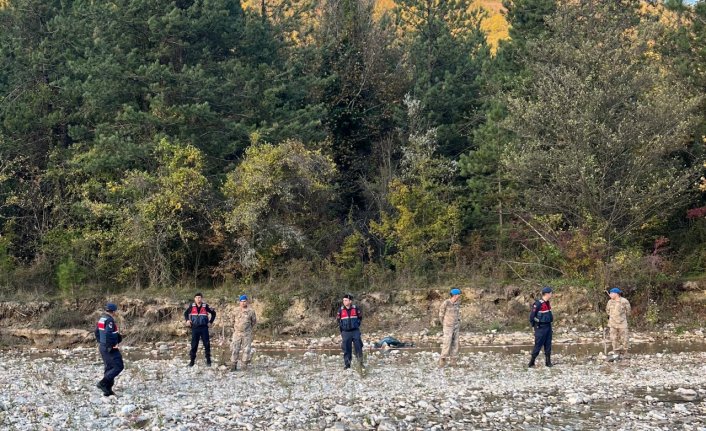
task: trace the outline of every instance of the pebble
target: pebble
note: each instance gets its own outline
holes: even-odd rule
[[[162,351],[164,343],[136,352],[135,360],[126,360],[127,367],[114,386],[117,397],[103,397],[94,384],[102,370],[94,349],[67,350],[53,360],[34,360],[28,353],[0,352],[0,380],[4,385],[0,395],[0,424],[13,430],[66,429],[112,429],[122,431],[136,428],[160,430],[223,429],[263,430],[267,429],[376,430],[526,429],[567,430],[611,428],[634,429],[666,429],[676,421],[695,430],[706,429],[703,403],[674,403],[660,400],[703,396],[695,389],[706,388],[706,353],[692,352],[646,357],[637,353],[619,369],[583,357],[555,355],[559,365],[551,370],[525,368],[527,355],[492,352],[463,353],[456,367],[437,368],[438,351],[391,351],[391,355],[368,355],[368,368],[365,373],[353,370],[343,372],[341,355],[323,352],[268,356],[258,353],[247,372],[232,373],[219,367],[186,368],[183,355],[169,359],[169,355],[145,356],[152,347]],[[43,381],[49,373],[54,377],[50,386]],[[179,352],[178,344],[170,348]],[[610,406],[611,414],[602,406]]]

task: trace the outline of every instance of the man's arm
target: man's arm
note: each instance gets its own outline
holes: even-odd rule
[[[357,316],[359,321],[362,322],[363,318],[363,315],[360,307],[358,305],[357,307]]]
[[[441,305],[439,311],[439,317],[438,315],[439,320],[439,324],[443,324],[444,319],[446,311],[446,301],[443,301]]]
[[[536,324],[537,313],[539,310],[539,306],[537,305],[537,301],[535,301],[535,302],[532,306],[532,308],[529,317],[530,326],[534,327]]]
[[[191,307],[187,307],[184,312],[184,320],[188,322],[189,320],[189,311]]]
[[[251,316],[251,326],[254,327],[256,325],[257,321],[256,315],[255,311],[252,311]]]
[[[213,324],[216,318],[216,311],[207,306],[207,312],[211,314],[211,318],[210,319],[209,324]]]
[[[630,316],[631,312],[631,306],[628,300],[626,299],[624,302],[625,306],[626,318]]]
[[[107,344],[113,347],[117,346],[122,340],[121,334],[117,331],[117,326],[113,319],[107,321],[105,327]]]

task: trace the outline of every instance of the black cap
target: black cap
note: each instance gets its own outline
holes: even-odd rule
[[[347,299],[351,300],[353,299],[352,295],[348,294],[345,294],[343,297],[343,299]]]

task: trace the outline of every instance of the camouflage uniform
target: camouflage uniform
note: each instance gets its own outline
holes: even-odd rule
[[[251,357],[251,347],[253,336],[253,329],[256,324],[256,315],[253,309],[247,308],[238,308],[235,313],[234,318],[234,330],[231,345],[232,350],[231,361],[235,367],[240,359],[243,370],[250,363]]]
[[[628,347],[628,324],[627,319],[631,309],[629,301],[621,296],[618,300],[609,300],[606,306],[606,311],[609,317],[608,325],[610,329],[610,336],[613,348],[616,353],[627,353]]]
[[[460,299],[454,303],[451,299],[447,299],[442,304],[439,311],[439,320],[443,326],[443,341],[440,359],[440,366],[448,359],[454,361],[458,355],[459,347],[460,317]]]

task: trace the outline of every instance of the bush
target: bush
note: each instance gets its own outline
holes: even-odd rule
[[[78,313],[73,310],[69,310],[58,308],[54,308],[47,313],[43,318],[41,322],[42,327],[55,330],[73,328],[80,328],[90,326],[92,322],[91,321],[90,316],[82,313]]]

